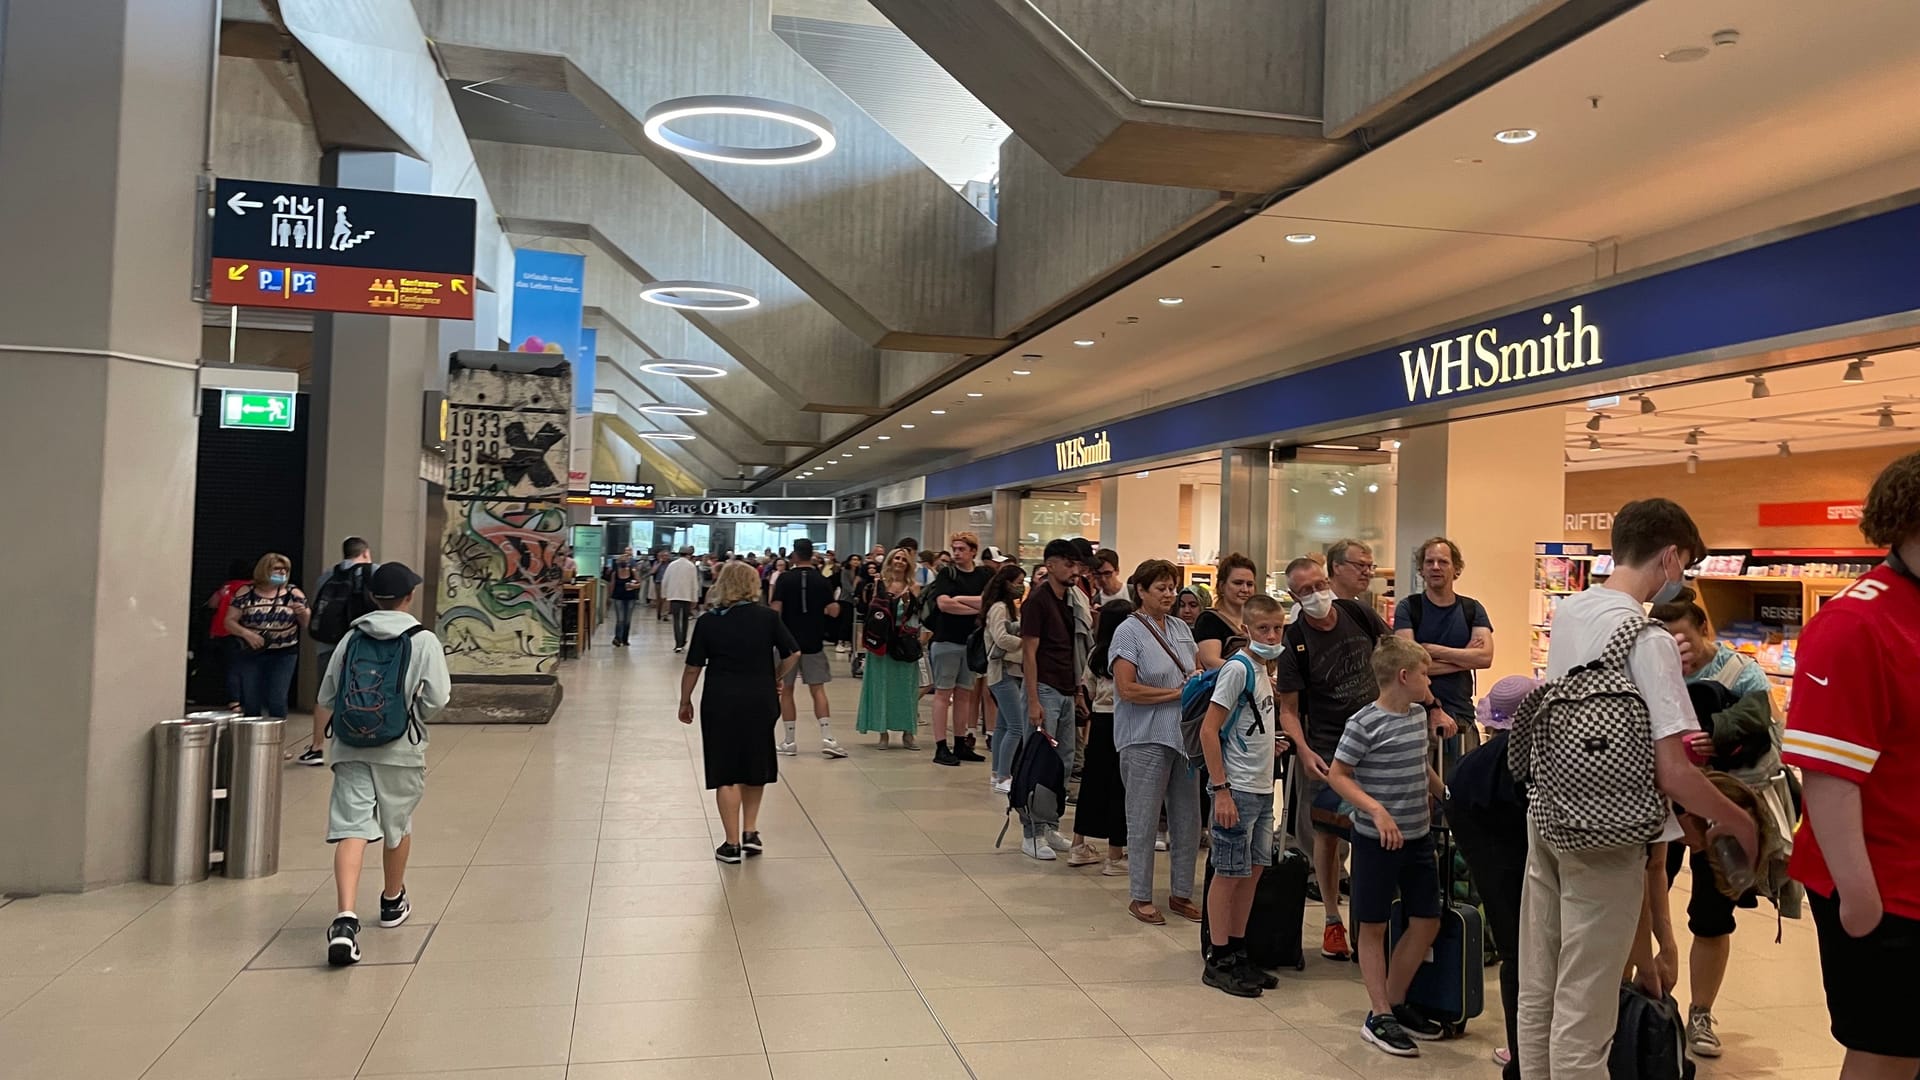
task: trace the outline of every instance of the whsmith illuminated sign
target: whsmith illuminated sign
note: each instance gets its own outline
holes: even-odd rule
[[[1086,466],[1111,462],[1113,457],[1112,445],[1105,430],[1090,436],[1079,436],[1056,442],[1054,446],[1059,471],[1065,471]]]
[[[1541,323],[1553,328],[1539,337],[1503,342],[1496,327],[1483,327],[1398,352],[1409,403],[1469,390],[1562,374],[1603,363],[1600,326],[1586,321],[1583,304],[1571,307],[1570,320],[1558,320],[1551,310],[1541,313]]]

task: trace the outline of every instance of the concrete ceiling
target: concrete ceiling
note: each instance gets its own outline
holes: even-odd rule
[[[1411,335],[1426,328],[1910,190],[1920,174],[1920,125],[1888,120],[1920,115],[1920,4],[1857,0],[1651,0],[1154,271],[872,428],[894,437],[881,444],[858,432],[823,453],[856,455],[834,471],[836,484],[898,478],[1155,408]],[[1492,132],[1517,126],[1536,127],[1541,137],[1522,147],[1496,144]],[[1660,54],[1687,45],[1709,46],[1709,56],[1688,65],[1663,61]],[[1739,44],[1712,49],[1713,33],[1739,29]],[[1296,231],[1316,234],[1311,245],[1285,242]],[[1159,305],[1162,296],[1185,299],[1177,308]]]

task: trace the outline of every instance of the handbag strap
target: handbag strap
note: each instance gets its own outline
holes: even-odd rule
[[[1178,672],[1185,673],[1190,666],[1182,662],[1169,643],[1152,622],[1139,612],[1135,612],[1132,617],[1141,622],[1150,632],[1166,653]]]

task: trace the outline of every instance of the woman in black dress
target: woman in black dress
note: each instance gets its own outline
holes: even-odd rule
[[[760,602],[760,580],[746,562],[730,561],[720,570],[707,601],[711,609],[695,623],[682,679],[679,720],[690,725],[694,718],[693,692],[705,667],[714,675],[701,698],[700,715],[706,787],[714,792],[727,839],[714,852],[718,862],[738,863],[765,850],[756,823],[765,785],[777,781],[774,727],[780,717],[778,690],[780,680],[798,661],[798,646],[779,615]]]

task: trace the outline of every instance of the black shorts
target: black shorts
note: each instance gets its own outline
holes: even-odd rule
[[[1704,852],[1693,852],[1690,859],[1691,871],[1691,891],[1687,909],[1689,931],[1695,938],[1716,938],[1731,935],[1737,927],[1735,915],[1736,908],[1757,909],[1758,893],[1752,889],[1738,902],[1728,899],[1718,888],[1708,855]],[[1685,844],[1675,840],[1673,848],[1684,850]]]
[[[1901,1058],[1920,1058],[1920,1026],[1912,1023],[1910,1002],[1899,994],[1887,992],[1889,972],[1911,972],[1920,961],[1920,921],[1886,914],[1877,928],[1863,938],[1853,938],[1840,926],[1838,901],[1809,891],[1808,900],[1817,930],[1822,972],[1833,1036],[1843,1047],[1861,1052]]]
[[[1417,839],[1407,841],[1397,850],[1385,850],[1378,840],[1361,834],[1356,830],[1352,836],[1351,873],[1352,880],[1351,915],[1355,922],[1384,924],[1390,921],[1392,902],[1398,895],[1409,918],[1438,918],[1441,906],[1439,878],[1434,839],[1431,833]]]

